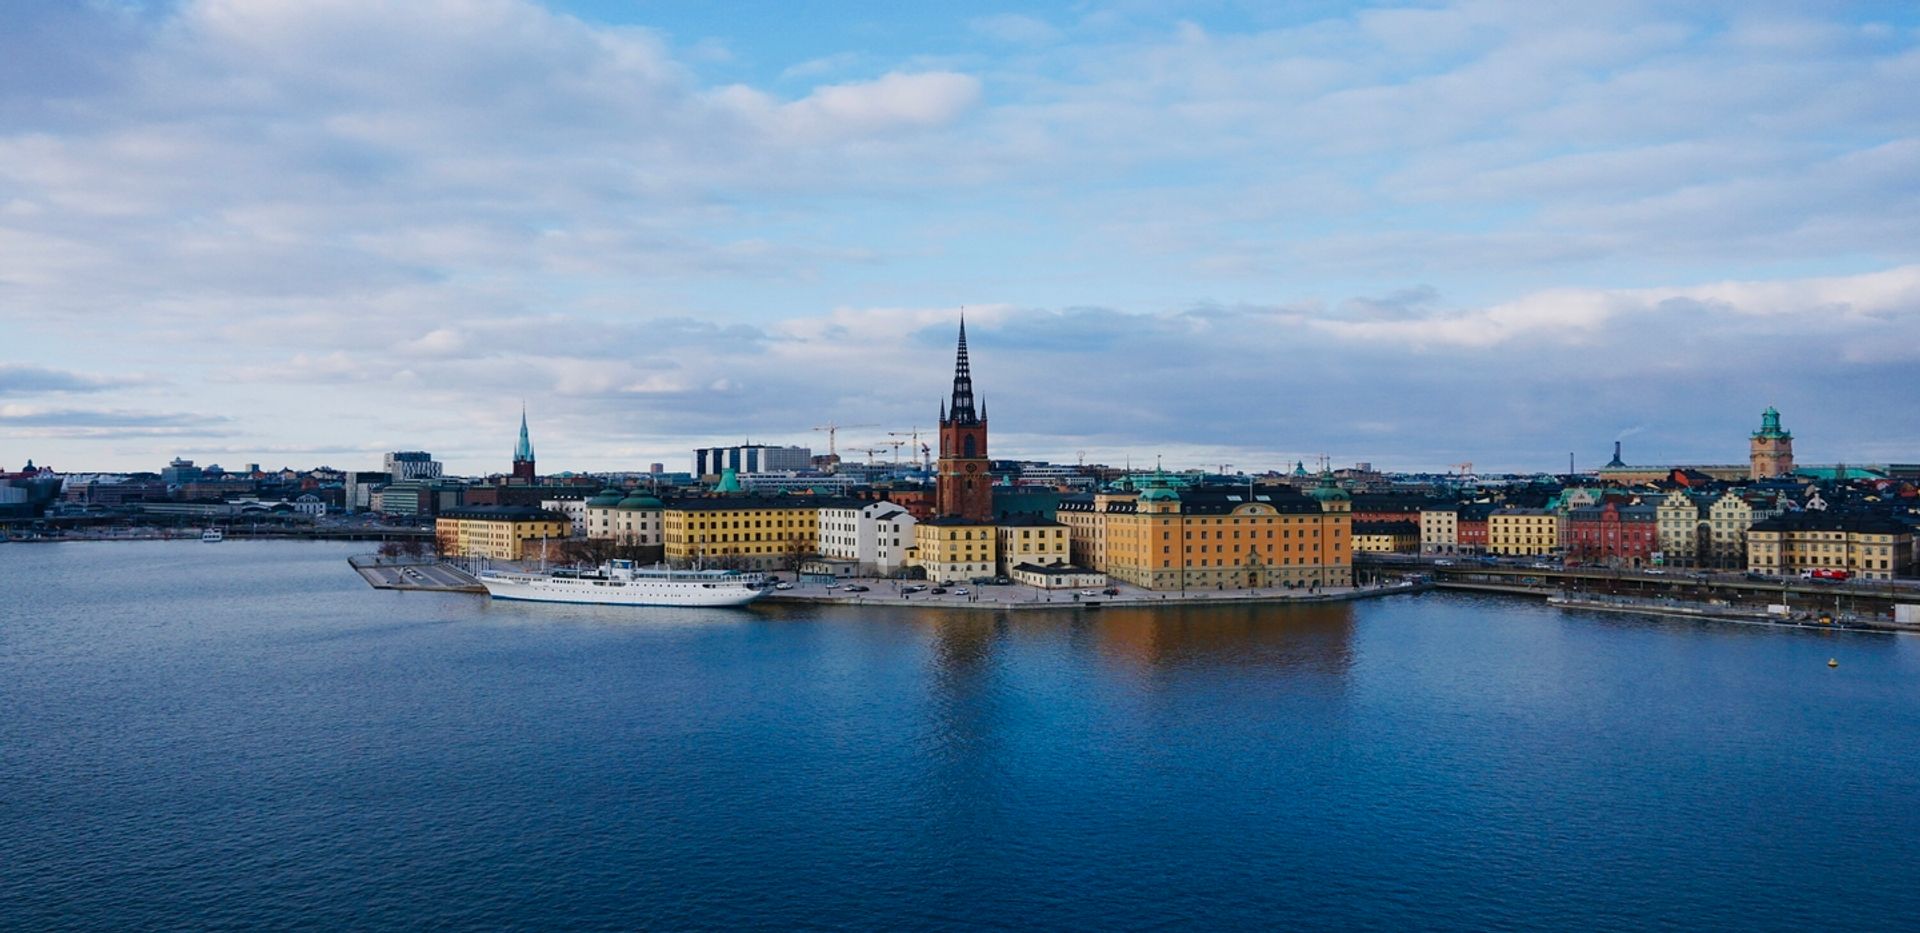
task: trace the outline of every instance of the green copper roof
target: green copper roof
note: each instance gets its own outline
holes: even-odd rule
[[[515,462],[530,462],[534,460],[534,451],[530,441],[524,405],[518,440],[513,457]]]
[[[1763,413],[1763,419],[1761,429],[1753,433],[1751,437],[1766,439],[1790,439],[1792,434],[1782,429],[1780,421],[1780,413],[1770,405]]]
[[[720,481],[716,488],[716,492],[729,493],[737,493],[745,491],[739,481],[737,473],[734,469],[725,469]]]
[[[1331,471],[1322,471],[1318,484],[1306,494],[1320,501],[1341,500],[1347,500],[1351,498],[1349,493],[1337,485]]]
[[[662,501],[650,495],[642,494],[636,494],[618,502],[617,508],[625,510],[642,510],[663,508]]]

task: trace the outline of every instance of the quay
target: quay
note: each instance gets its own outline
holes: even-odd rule
[[[452,563],[437,561],[385,561],[371,555],[356,555],[348,559],[349,564],[374,588],[379,589],[437,592],[486,593],[485,589],[473,575]]]
[[[898,580],[858,580],[853,582],[873,587],[870,591],[850,593],[816,584],[797,584],[793,589],[775,591],[759,599],[760,603],[817,604],[1001,611],[1058,611],[1217,605],[1310,605],[1416,593],[1432,588],[1427,583],[1404,581],[1367,586],[1322,588],[1312,591],[1287,589],[1152,591],[1120,584],[1121,595],[1076,596],[1075,591],[1045,591],[1022,585],[993,585],[967,586],[968,594],[899,593],[893,589]]]

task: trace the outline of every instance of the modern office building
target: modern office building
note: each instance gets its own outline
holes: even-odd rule
[[[747,444],[725,447],[698,448],[693,451],[694,476],[698,477],[717,476],[727,470],[742,474],[794,472],[812,471],[813,467],[811,449],[798,446],[777,446]]]

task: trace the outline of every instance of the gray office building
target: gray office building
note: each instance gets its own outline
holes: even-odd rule
[[[702,448],[694,450],[694,476],[718,475],[727,469],[740,473],[753,473],[787,471],[802,471],[811,469],[812,454],[810,448],[795,446],[742,445],[727,447]]]

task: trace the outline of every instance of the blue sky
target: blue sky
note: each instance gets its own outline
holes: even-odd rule
[[[523,397],[546,469],[684,468],[689,447],[741,440],[820,444],[812,425],[878,422],[841,440],[859,447],[931,421],[950,367],[953,322],[967,307],[977,383],[992,405],[996,455],[1270,467],[1319,454],[1394,467],[1558,468],[1571,450],[1596,463],[1623,437],[1631,460],[1738,461],[1761,407],[1779,405],[1808,462],[1920,460],[1920,16],[1910,4],[1172,3],[817,5],[571,0],[199,0],[171,3],[25,1],[0,7],[0,468],[31,458],[67,469],[149,469],[176,454],[228,464],[371,466],[383,449],[426,447],[463,472],[504,469]]]

